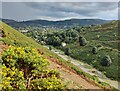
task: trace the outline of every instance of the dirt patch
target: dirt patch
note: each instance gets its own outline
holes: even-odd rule
[[[3,49],[1,42],[0,45],[0,55],[2,51],[2,47]]]
[[[7,48],[8,48],[8,45],[4,45],[0,40],[0,56],[2,52],[2,51]]]
[[[79,75],[73,70],[69,67],[65,65],[60,65],[62,64],[52,58],[48,59],[50,60],[50,64],[49,68],[55,69],[59,71],[61,75],[62,79],[63,77],[63,82],[69,83],[68,84],[68,89],[90,89],[88,90],[93,89],[95,90],[93,91],[95,91],[96,88],[96,90],[101,89],[101,88],[95,85],[90,82],[87,82],[89,81],[83,78],[83,77]]]

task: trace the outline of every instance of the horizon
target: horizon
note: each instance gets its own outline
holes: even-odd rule
[[[110,19],[108,20],[108,19],[100,19],[100,18],[81,18],[81,19],[80,18],[69,18],[69,19],[64,19],[63,20],[61,19],[61,20],[47,20],[47,19],[29,19],[29,20],[20,20],[18,21],[18,20],[15,20],[10,18],[0,18],[0,21],[1,19],[6,19],[6,20],[13,20],[17,22],[23,22],[23,21],[33,21],[33,20],[45,20],[45,21],[53,21],[53,22],[56,22],[56,21],[66,21],[66,20],[85,20],[85,19],[88,19],[88,20],[95,20],[96,19],[96,20],[98,19],[99,20],[113,21],[113,20],[110,20]],[[116,19],[116,20],[119,20],[119,19]],[[114,19],[115,20],[115,19]]]

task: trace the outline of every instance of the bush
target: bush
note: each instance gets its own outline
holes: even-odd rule
[[[49,50],[52,50],[52,48],[53,47],[49,46]]]
[[[93,54],[97,54],[97,47],[93,47],[92,50],[92,52]]]
[[[85,46],[87,43],[86,39],[82,36],[80,36],[79,39],[80,46]]]
[[[69,56],[70,54],[70,48],[65,48],[65,54]]]
[[[103,57],[101,61],[101,65],[104,66],[110,66],[111,62],[112,63],[111,59],[109,55],[107,55]]]
[[[14,89],[12,90],[27,89],[31,90],[34,89],[44,89],[42,90],[50,89],[54,89],[52,88],[56,87],[56,89],[62,89],[64,88],[64,84],[59,79],[59,73],[57,71],[48,69],[49,64],[48,60],[44,58],[38,53],[36,49],[31,48],[27,47],[24,48],[20,47],[10,47],[2,53],[2,58],[1,56],[2,62],[2,72],[1,71],[0,75],[2,74],[2,83],[0,83],[0,86],[2,86],[2,89],[5,90]],[[47,82],[45,84],[45,81],[49,81]]]

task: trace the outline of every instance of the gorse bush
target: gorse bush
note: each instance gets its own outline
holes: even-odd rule
[[[27,47],[24,48],[20,47],[14,47],[10,46],[9,48],[2,53],[2,72],[0,74],[2,74],[2,83],[0,84],[3,90],[14,89],[12,90],[25,89],[37,89],[48,90],[53,89],[53,91],[56,90],[60,90],[64,88],[64,84],[59,79],[59,73],[57,71],[48,69],[49,64],[48,60],[42,57],[43,56],[39,54],[36,49],[31,48]]]

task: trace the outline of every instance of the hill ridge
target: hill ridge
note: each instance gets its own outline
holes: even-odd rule
[[[55,27],[60,28],[64,28],[68,27],[68,28],[72,26],[78,25],[82,26],[93,25],[102,24],[112,21],[110,20],[95,19],[69,19],[63,20],[53,21],[38,19],[31,20],[21,21],[17,21],[9,19],[2,19],[2,21],[13,27],[18,28],[19,27],[32,26],[36,27],[40,26]]]

